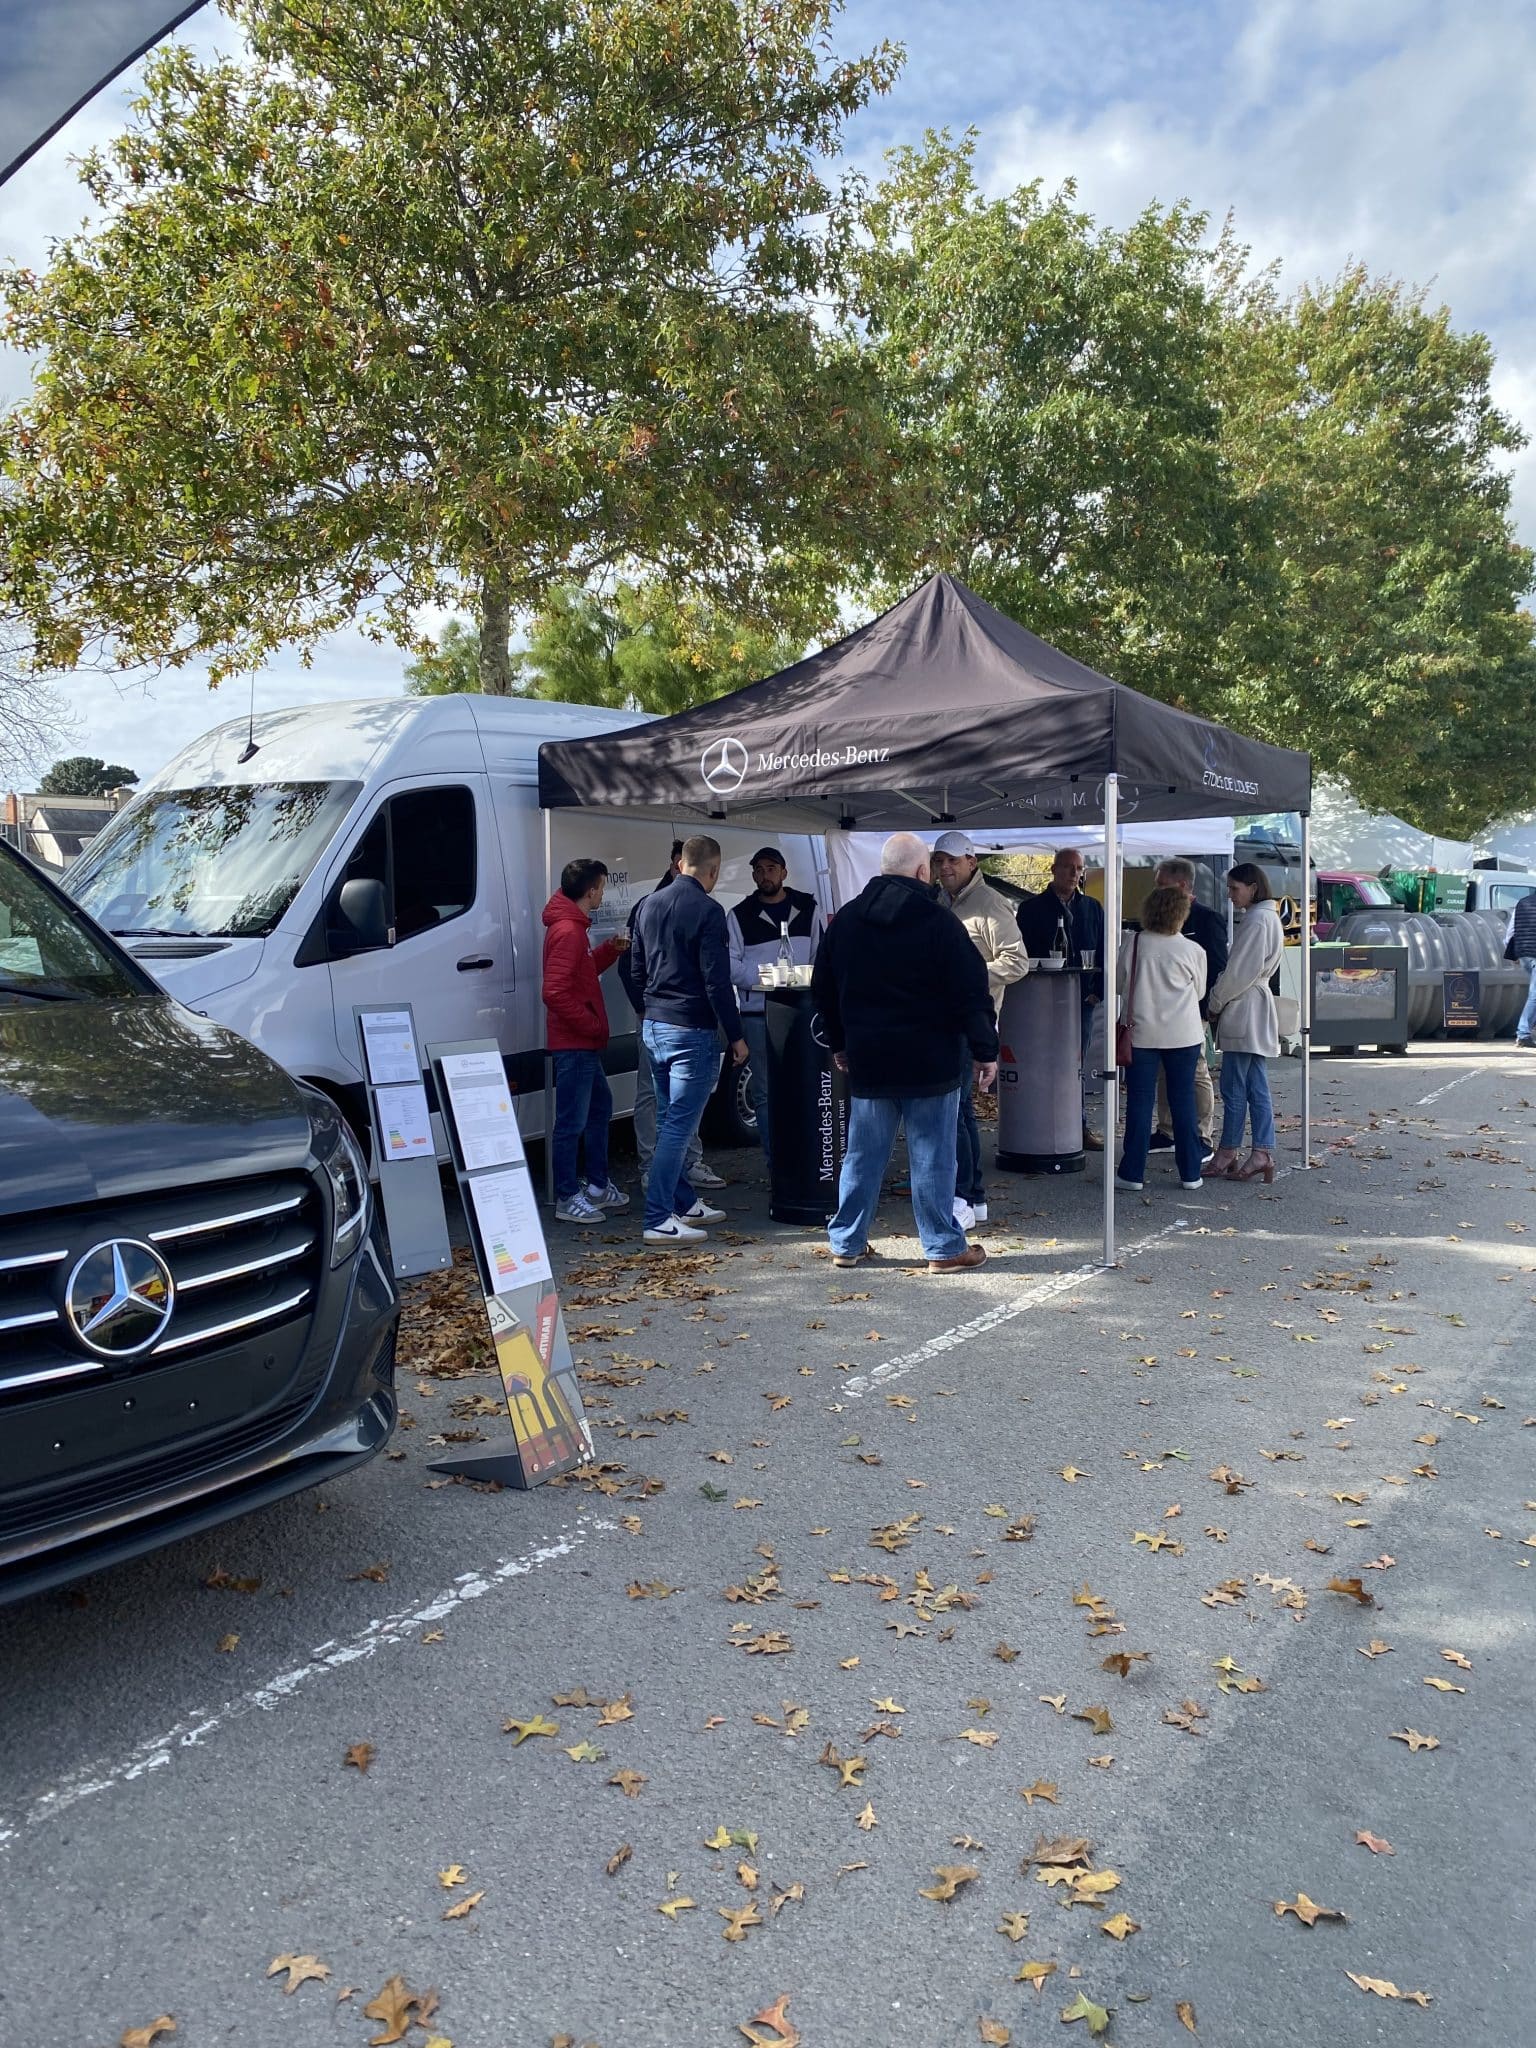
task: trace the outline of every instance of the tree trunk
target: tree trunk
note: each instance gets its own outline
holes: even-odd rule
[[[511,606],[506,580],[497,570],[488,570],[482,579],[479,630],[479,678],[481,691],[485,694],[505,697],[513,694],[512,667],[510,652]]]

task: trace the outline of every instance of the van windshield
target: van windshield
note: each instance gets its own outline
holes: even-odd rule
[[[301,782],[163,790],[138,797],[98,835],[67,875],[67,886],[76,899],[115,935],[259,937],[273,930],[357,797],[356,783]]]
[[[0,847],[0,1007],[67,1000],[121,1000],[147,992],[99,942],[83,919],[47,887],[20,857]]]

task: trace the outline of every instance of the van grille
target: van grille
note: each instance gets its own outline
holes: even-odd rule
[[[246,1331],[275,1332],[312,1312],[326,1237],[325,1207],[318,1187],[309,1176],[295,1173],[254,1179],[0,1221],[0,1407],[53,1390],[107,1381],[130,1383],[233,1342]],[[120,1360],[99,1359],[79,1340],[65,1313],[64,1292],[76,1261],[94,1246],[116,1237],[151,1245],[169,1267],[175,1287],[174,1310],[162,1338],[148,1351]]]

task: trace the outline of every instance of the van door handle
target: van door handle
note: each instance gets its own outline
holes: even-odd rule
[[[467,956],[456,963],[458,971],[463,972],[490,969],[494,964],[493,958],[484,956]]]

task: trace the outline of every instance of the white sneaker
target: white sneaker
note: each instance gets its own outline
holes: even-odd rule
[[[688,1211],[680,1212],[680,1220],[693,1225],[708,1225],[726,1220],[726,1212],[705,1203],[702,1199],[698,1199]]]
[[[697,1242],[707,1242],[707,1232],[694,1227],[673,1215],[662,1226],[645,1228],[643,1235],[645,1243],[663,1245]]]
[[[586,1199],[595,1206],[605,1211],[620,1211],[630,1207],[630,1197],[620,1189],[610,1180],[602,1189],[588,1183]]]
[[[1203,1177],[1192,1180],[1181,1180],[1181,1187],[1187,1191],[1200,1191],[1204,1185]]]
[[[1116,1188],[1131,1191],[1143,1191],[1143,1182],[1135,1181],[1124,1178],[1117,1172],[1114,1176],[1114,1184]]]
[[[571,1223],[588,1224],[604,1220],[605,1210],[594,1203],[583,1193],[579,1191],[568,1199],[556,1203],[555,1214],[558,1220]]]
[[[968,1231],[976,1225],[977,1217],[971,1206],[958,1196],[954,1199],[953,1212],[955,1222],[962,1231]]]
[[[985,1201],[970,1204],[974,1224],[981,1224],[989,1221],[989,1206]]]
[[[698,1166],[688,1171],[688,1177],[695,1186],[713,1189],[722,1188],[729,1185],[728,1181],[701,1161]]]

